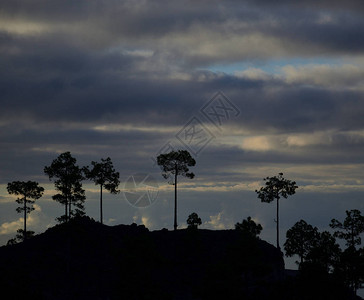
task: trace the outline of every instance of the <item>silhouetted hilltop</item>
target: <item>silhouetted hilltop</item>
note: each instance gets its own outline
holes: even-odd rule
[[[56,226],[22,244],[0,247],[1,260],[0,265],[1,270],[0,281],[2,294],[9,293],[8,299],[188,299],[216,299],[222,297],[226,299],[242,298],[247,299],[273,299],[276,295],[283,299],[292,299],[293,294],[297,294],[301,283],[298,279],[284,279],[284,262],[281,254],[275,247],[264,241],[250,238],[235,230],[223,230],[219,231],[203,230],[194,231],[188,230],[169,231],[165,229],[151,232],[143,226],[131,225],[105,226],[86,217]],[[299,294],[293,299],[306,299]],[[305,291],[311,287],[304,286]],[[307,299],[317,299],[313,297]]]

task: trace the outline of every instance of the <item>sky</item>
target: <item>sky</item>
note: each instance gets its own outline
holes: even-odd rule
[[[22,216],[16,213],[15,197],[7,194],[7,182],[35,180],[46,189],[43,197],[36,201],[35,210],[28,217],[28,229],[39,233],[56,224],[55,218],[63,214],[63,207],[51,199],[56,190],[42,170],[60,154],[69,150],[81,167],[110,156],[120,176],[120,195],[104,194],[104,222],[109,225],[138,223],[147,226],[150,230],[173,229],[174,192],[154,160],[158,154],[175,149],[187,149],[196,159],[194,179],[180,178],[178,188],[178,226],[184,229],[189,213],[196,212],[201,217],[204,229],[232,229],[236,223],[250,216],[264,227],[260,237],[275,245],[275,203],[261,203],[254,191],[264,184],[263,178],[283,173],[285,178],[296,181],[298,186],[297,193],[280,202],[281,246],[285,240],[285,232],[301,218],[322,230],[327,230],[332,217],[343,221],[345,210],[358,209],[364,212],[364,38],[364,4],[361,0],[286,1],[221,1],[187,0],[125,1],[83,0],[79,1],[5,0],[0,5],[0,245],[5,244],[23,224]],[[83,182],[86,193],[86,213],[95,220],[99,219],[98,187],[89,182]],[[148,202],[135,203],[137,195],[146,195]]]

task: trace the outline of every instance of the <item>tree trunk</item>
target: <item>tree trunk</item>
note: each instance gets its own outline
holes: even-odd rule
[[[26,238],[26,228],[27,230],[26,225],[26,214],[27,216],[26,211],[26,197],[24,197],[24,226],[23,239],[25,242]]]
[[[66,196],[65,194],[66,198],[65,217],[65,222],[67,223],[70,218],[70,213],[71,205],[70,201],[71,202],[69,195],[69,190],[68,173],[68,168],[66,168]]]
[[[67,223],[68,219],[67,221],[68,217],[67,219],[68,213],[68,203],[66,199],[65,208],[65,220]]]
[[[177,168],[176,166],[175,175],[175,200],[174,217],[174,230],[177,230]]]
[[[68,204],[69,202],[68,207],[68,211],[69,209],[68,214],[67,223],[71,218],[71,199],[70,197]]]
[[[100,188],[100,221],[102,225],[103,223],[103,215],[102,202],[103,198],[102,200],[102,186],[103,186],[101,183]]]
[[[66,201],[65,216],[66,224],[70,219],[71,205],[71,201],[69,193],[68,184],[67,184]]]
[[[276,218],[277,234],[277,249],[281,250],[280,249],[279,242],[279,196],[277,199],[277,218],[276,216],[277,220]]]

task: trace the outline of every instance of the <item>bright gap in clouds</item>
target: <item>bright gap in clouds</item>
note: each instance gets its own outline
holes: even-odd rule
[[[210,71],[218,73],[218,72],[222,72],[230,75],[234,75],[238,72],[243,72],[241,71],[252,69],[252,68],[261,70],[269,74],[274,74],[281,75],[281,68],[285,66],[291,66],[298,67],[304,65],[340,65],[344,63],[343,58],[334,58],[322,57],[304,58],[300,57],[298,58],[271,59],[266,61],[256,60],[247,61],[234,63],[230,64],[219,64],[213,65],[207,68]]]

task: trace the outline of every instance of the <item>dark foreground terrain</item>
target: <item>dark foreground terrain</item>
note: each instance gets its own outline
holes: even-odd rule
[[[143,226],[131,225],[105,226],[86,217],[69,223],[55,226],[23,243],[0,248],[0,283],[1,299],[156,299],[309,299],[353,299],[339,281],[335,282],[330,276],[315,273],[298,275],[294,277],[285,276],[283,256],[275,247],[264,241],[248,237],[235,230],[212,231],[208,230],[180,230],[176,232],[165,230],[151,232]]]

